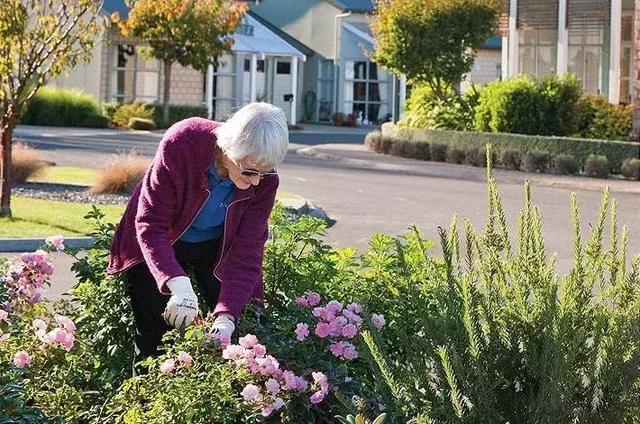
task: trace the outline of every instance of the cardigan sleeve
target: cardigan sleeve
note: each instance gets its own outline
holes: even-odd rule
[[[136,237],[147,265],[156,282],[161,293],[171,294],[165,283],[171,278],[178,276],[186,276],[185,272],[179,264],[175,256],[169,233],[171,226],[179,212],[179,206],[178,201],[181,189],[177,184],[174,176],[180,173],[186,164],[174,140],[164,138],[150,168],[143,178],[135,223]]]

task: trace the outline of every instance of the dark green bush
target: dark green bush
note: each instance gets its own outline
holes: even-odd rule
[[[129,121],[127,128],[135,130],[148,130],[146,131],[152,130],[156,128],[155,122],[151,119],[140,118],[136,117],[132,117]]]
[[[446,144],[438,143],[431,143],[430,146],[430,156],[431,160],[439,162],[444,162],[446,159],[447,146]]]
[[[526,154],[524,159],[523,166],[523,170],[530,172],[545,172],[548,168],[550,164],[551,158],[550,154],[546,152],[538,151],[531,151]]]
[[[600,155],[589,155],[586,159],[584,165],[584,170],[586,175],[593,177],[605,178],[609,175],[610,171],[610,167],[609,162],[606,156]]]
[[[167,128],[177,122],[187,118],[197,116],[205,118],[207,117],[207,108],[202,106],[178,105],[170,105],[169,110],[169,122],[163,122],[162,117],[162,105],[152,105],[153,109],[153,115],[151,118],[162,128]]]
[[[475,109],[478,99],[478,94],[476,90],[470,90],[463,95],[459,95],[452,91],[448,94],[449,98],[444,101],[434,96],[431,89],[425,84],[417,86],[412,89],[411,94],[405,105],[405,111],[398,125],[413,128],[447,129],[460,130],[472,130],[474,125],[474,119]]]
[[[623,162],[622,169],[622,175],[626,178],[630,180],[640,180],[640,159],[632,158],[628,158]]]
[[[600,95],[585,95],[580,100],[578,104],[578,124],[576,130],[576,136],[580,137],[589,138],[611,140],[625,140],[629,139],[632,129],[633,111],[633,106],[627,105],[615,105],[608,102],[606,98]]]
[[[416,142],[415,143],[415,150],[416,154],[415,158],[420,160],[424,160],[426,161],[431,160],[431,152],[430,143]]]
[[[386,123],[381,126],[384,137],[393,137],[418,143],[436,143],[456,146],[464,149],[492,144],[497,155],[501,157],[506,150],[516,150],[521,152],[522,158],[529,151],[544,151],[549,153],[553,156],[560,154],[571,154],[575,156],[579,163],[583,163],[589,154],[605,155],[609,160],[613,173],[619,173],[624,159],[640,157],[640,143],[632,142],[597,140],[547,136],[533,136],[518,134],[486,133],[457,131],[401,128],[390,123]]]
[[[519,170],[521,166],[522,162],[522,155],[520,151],[516,150],[505,150],[502,154],[500,162],[503,167],[509,170]]]
[[[556,156],[553,160],[553,170],[558,173],[563,174],[575,174],[579,172],[580,166],[575,156],[567,154],[561,154]]]
[[[39,89],[22,118],[20,123],[33,125],[88,127],[105,128],[108,124],[108,119],[102,113],[100,106],[91,95],[77,91],[71,90],[64,90],[47,87]]]
[[[446,161],[450,163],[461,164],[465,162],[465,151],[454,146],[448,146],[446,153]]]
[[[576,118],[577,104],[581,91],[580,84],[575,76],[568,74],[562,77],[551,76],[539,82],[527,76],[523,76],[503,81],[495,81],[487,85],[481,92],[475,114],[475,127],[478,131],[513,133],[537,135],[556,135],[563,136],[573,134],[576,129]]]

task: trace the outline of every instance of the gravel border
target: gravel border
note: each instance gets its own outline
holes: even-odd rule
[[[130,194],[93,194],[88,191],[89,187],[83,185],[52,183],[30,182],[17,184],[12,187],[12,195],[22,197],[46,200],[53,200],[86,204],[107,205],[114,205],[125,204],[129,201]]]

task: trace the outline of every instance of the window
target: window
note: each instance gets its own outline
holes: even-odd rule
[[[277,64],[276,74],[290,74],[291,72],[291,63],[289,62],[284,62],[278,61]]]
[[[227,118],[231,115],[236,104],[236,93],[235,84],[236,80],[235,67],[235,58],[230,55],[225,55],[219,60],[219,65],[214,67],[212,94],[213,112],[213,118],[219,120],[223,120]]]
[[[538,78],[542,78],[556,72],[557,44],[557,29],[521,29],[519,32],[519,73],[529,75]]]
[[[377,64],[366,61],[347,61],[345,68],[344,99],[344,111],[348,114],[353,114],[360,118],[366,123],[376,123],[386,120],[389,108],[388,103],[389,99],[388,76],[383,70],[377,68]]]
[[[584,91],[594,94],[601,93],[602,70],[602,66],[604,43],[604,28],[576,28],[569,30],[569,58],[568,71],[574,73],[581,79]]]
[[[334,76],[335,70],[332,60],[321,60],[318,64],[318,120],[324,122],[331,121],[331,118],[334,107]]]
[[[110,97],[114,99],[118,102],[142,101],[151,103],[158,101],[159,83],[159,62],[155,59],[146,60],[136,50],[136,46],[131,44],[118,44],[114,50],[114,60],[115,66],[112,72],[112,86]]]
[[[620,84],[620,95],[619,99],[620,103],[630,104],[634,100],[635,94],[633,88],[633,79],[630,77],[633,75],[634,63],[634,52],[632,40],[633,28],[633,14],[625,14],[622,18],[621,43]]]
[[[265,61],[263,60],[257,60],[257,72],[261,72],[264,73],[265,71]],[[244,71],[246,72],[250,72],[251,66],[251,60],[249,59],[245,59],[244,62]]]

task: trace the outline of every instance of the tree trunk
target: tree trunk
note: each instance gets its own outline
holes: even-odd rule
[[[633,39],[633,49],[635,52],[635,68],[632,76],[633,80],[633,90],[635,91],[633,125],[633,136],[635,141],[640,141],[640,0],[635,0]]]
[[[170,98],[171,76],[171,70],[172,62],[169,60],[164,60],[164,82],[163,105],[163,110],[162,117],[164,125],[168,125],[169,121],[169,106]]]
[[[11,165],[12,161],[11,157],[12,149],[12,134],[16,124],[16,120],[13,118],[9,118],[3,117],[0,121],[0,137],[1,141],[0,148],[2,158],[0,166],[0,217],[10,217],[11,215],[10,203],[11,187]]]

